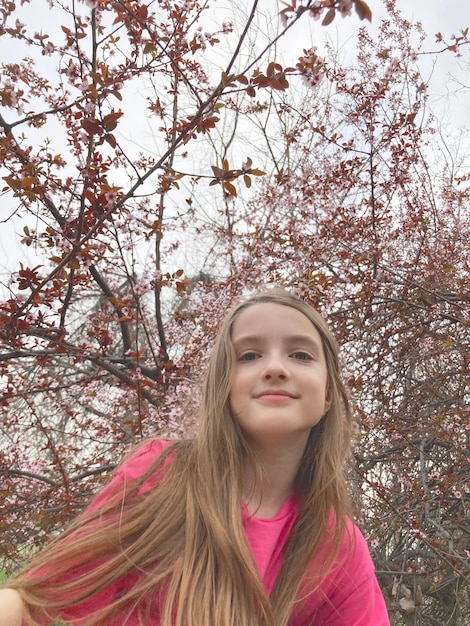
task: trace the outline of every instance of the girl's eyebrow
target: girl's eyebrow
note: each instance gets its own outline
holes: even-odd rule
[[[299,335],[287,336],[284,340],[285,345],[290,345],[299,344],[308,346],[311,350],[318,350],[322,348],[320,341],[315,338],[308,335]],[[260,335],[246,335],[248,336],[243,336],[233,341],[234,347],[241,348],[246,345],[254,344],[257,345],[267,340],[266,336]]]
[[[286,345],[291,346],[307,347],[311,352],[315,354],[319,354],[322,352],[323,348],[321,341],[312,336],[299,334],[299,335],[288,336],[285,340]]]
[[[233,346],[239,348],[245,346],[243,345],[254,344],[258,344],[262,342],[263,341],[263,337],[259,335],[250,335],[246,336],[243,336],[234,341],[232,340]]]

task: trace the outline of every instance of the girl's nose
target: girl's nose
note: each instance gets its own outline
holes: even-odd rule
[[[288,369],[284,361],[280,356],[276,355],[272,355],[267,358],[265,367],[262,376],[264,380],[277,379],[284,380],[289,378],[290,374]]]

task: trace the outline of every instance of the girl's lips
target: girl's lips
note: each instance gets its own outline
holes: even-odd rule
[[[275,389],[277,390],[266,390],[254,396],[259,399],[259,398],[280,399],[278,400],[287,399],[293,399],[296,397],[292,393],[282,390]]]

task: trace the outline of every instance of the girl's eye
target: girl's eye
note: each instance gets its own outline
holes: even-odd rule
[[[251,361],[256,359],[260,357],[254,352],[248,352],[243,354],[239,357],[240,362],[241,361]]]
[[[312,360],[312,359],[311,355],[305,352],[299,351],[294,353],[293,352],[292,356],[294,359],[301,360]]]

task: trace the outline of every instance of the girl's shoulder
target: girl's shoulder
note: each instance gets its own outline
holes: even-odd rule
[[[374,565],[365,539],[360,529],[351,520],[347,518],[345,531],[335,560],[331,568],[319,585],[309,588],[309,575],[304,579],[302,591],[306,599],[305,604],[297,617],[291,622],[291,626],[310,623],[328,624],[330,626],[343,626],[347,624],[360,624],[366,626],[389,626],[386,606],[376,578]],[[331,547],[331,537],[327,537],[319,554],[314,558],[309,573],[314,577]]]
[[[152,466],[162,455],[166,450],[176,443],[175,441],[158,438],[153,438],[147,440],[136,447],[126,456],[116,472],[128,480],[132,480],[137,479],[148,471]],[[170,454],[164,462],[165,464],[169,462]]]
[[[134,448],[123,460],[114,473],[110,481],[93,499],[87,508],[89,513],[121,501],[130,490],[136,485],[140,494],[147,492],[163,478],[172,458],[171,448],[175,442],[170,440],[155,438],[146,441]],[[166,451],[170,451],[160,464],[159,460]]]

